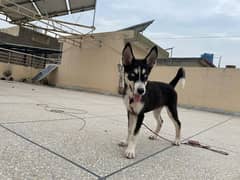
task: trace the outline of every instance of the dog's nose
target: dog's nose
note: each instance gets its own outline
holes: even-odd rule
[[[142,95],[144,93],[144,89],[142,88],[138,88],[137,90],[138,94]]]

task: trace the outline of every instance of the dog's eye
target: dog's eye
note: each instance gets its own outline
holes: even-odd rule
[[[136,74],[134,73],[130,73],[128,74],[128,78],[130,81],[134,81],[136,77]]]
[[[149,75],[145,74],[142,76],[142,80],[145,81],[147,80],[148,76]]]

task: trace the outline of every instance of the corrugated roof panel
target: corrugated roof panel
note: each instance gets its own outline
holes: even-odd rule
[[[42,15],[46,16],[51,17],[59,16],[68,14],[68,10],[67,5],[65,0],[34,0],[35,3],[42,14]],[[69,0],[70,10],[71,13],[74,13],[82,11],[86,11],[90,10],[95,9],[96,0]],[[0,12],[2,12],[6,15],[13,21],[19,21],[24,22],[28,21],[32,21],[34,20],[30,18],[26,18],[25,16],[18,13],[12,11],[7,8],[2,8],[0,3]],[[36,10],[30,0],[10,0],[13,2],[24,7],[20,9],[20,12],[22,12],[31,16],[33,15],[26,10],[23,9],[26,8],[32,11],[37,14],[38,14]],[[2,0],[1,3],[16,10],[16,6],[14,6],[6,0]]]
[[[139,32],[143,32],[146,28],[154,22],[154,20],[150,20],[152,21],[149,21],[139,24],[132,26],[119,30],[120,31],[131,30],[135,30]]]
[[[90,10],[95,9],[96,0],[77,0],[79,1],[73,0],[69,0],[70,10],[71,8],[71,13],[75,13],[77,12]]]
[[[57,16],[64,15],[68,14],[68,10],[67,8],[66,1],[64,0],[49,0],[47,1],[43,0],[39,0],[41,1],[36,1],[35,3],[38,7],[42,15],[46,16],[51,17]],[[74,0],[77,1],[79,0]]]

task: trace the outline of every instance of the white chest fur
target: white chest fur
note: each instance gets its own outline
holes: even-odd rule
[[[126,107],[129,111],[135,111],[133,112],[138,114],[142,109],[144,105],[142,102],[135,102],[133,101],[130,105],[130,97],[128,94],[124,96],[124,103]]]

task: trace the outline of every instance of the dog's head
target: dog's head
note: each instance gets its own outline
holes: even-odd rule
[[[127,43],[124,48],[122,54],[122,62],[124,66],[124,72],[125,76],[124,77],[127,88],[129,88],[131,92],[135,102],[139,102],[146,91],[146,86],[150,72],[155,63],[158,56],[158,50],[156,46],[153,47],[144,59],[136,59],[134,56],[132,48],[130,44],[131,43]]]

